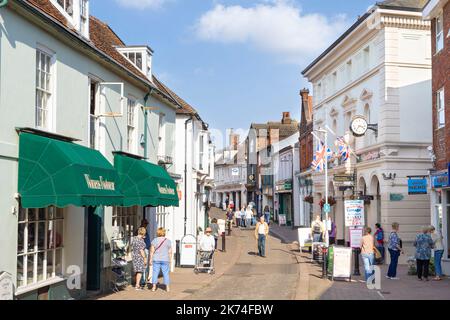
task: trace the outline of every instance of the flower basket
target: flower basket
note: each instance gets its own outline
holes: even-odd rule
[[[330,206],[334,206],[336,203],[336,202],[335,198],[331,197],[328,197],[328,203]],[[325,198],[324,198],[319,202],[320,208],[321,206],[322,210],[326,202]]]
[[[308,203],[313,204],[314,200],[313,196],[309,195],[304,197],[304,201]]]

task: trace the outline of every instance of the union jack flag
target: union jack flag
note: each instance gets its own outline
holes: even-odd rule
[[[351,149],[350,147],[345,141],[344,137],[337,137],[336,142],[337,143],[335,143],[338,148],[338,155],[344,162],[348,160],[350,156]]]
[[[317,145],[317,149],[315,154],[313,158],[313,161],[311,165],[313,170],[318,171],[316,172],[321,172],[324,170],[325,166],[325,158],[327,158],[327,161],[331,160],[333,154],[330,148],[327,148],[325,151],[325,146],[323,142],[321,141],[320,140],[320,144]]]

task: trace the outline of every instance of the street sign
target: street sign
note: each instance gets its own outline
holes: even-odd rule
[[[334,175],[334,181],[337,182],[353,182],[354,180],[354,175]]]
[[[326,213],[330,213],[331,212],[331,208],[330,204],[325,204],[324,207],[324,212]]]
[[[428,187],[426,178],[421,178],[423,179],[409,179],[408,182],[408,194],[410,195],[414,195],[427,194],[427,187]]]
[[[354,189],[354,186],[339,186],[339,191],[346,191],[348,189]]]

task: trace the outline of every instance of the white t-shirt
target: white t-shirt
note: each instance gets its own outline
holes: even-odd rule
[[[258,234],[264,234],[266,233],[265,224],[262,224],[262,222],[259,226],[258,230]]]
[[[203,235],[200,240],[200,250],[203,251],[213,251],[215,248],[215,240],[213,236],[211,236]]]
[[[250,210],[246,210],[245,215],[246,213],[246,218],[249,219],[251,219],[253,215],[253,212]]]

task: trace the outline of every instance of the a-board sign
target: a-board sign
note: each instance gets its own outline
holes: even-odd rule
[[[364,231],[364,228],[362,227],[351,227],[349,228],[350,238],[350,247],[355,249],[361,247],[361,243]]]
[[[286,225],[286,215],[282,214],[281,214],[279,216],[279,223],[280,227],[282,225]]]
[[[350,279],[351,275],[352,249],[344,247],[337,247],[337,246],[333,248],[333,278],[346,278]]]
[[[311,228],[298,228],[298,237],[299,245],[302,249],[304,247],[308,247],[312,246],[311,232]]]
[[[180,248],[180,265],[183,267],[195,267],[196,263],[197,244],[197,240],[195,236],[191,235],[186,235],[181,239]]]
[[[345,225],[346,227],[355,226],[360,226],[365,224],[364,215],[364,201],[362,200],[346,200],[345,203]]]

